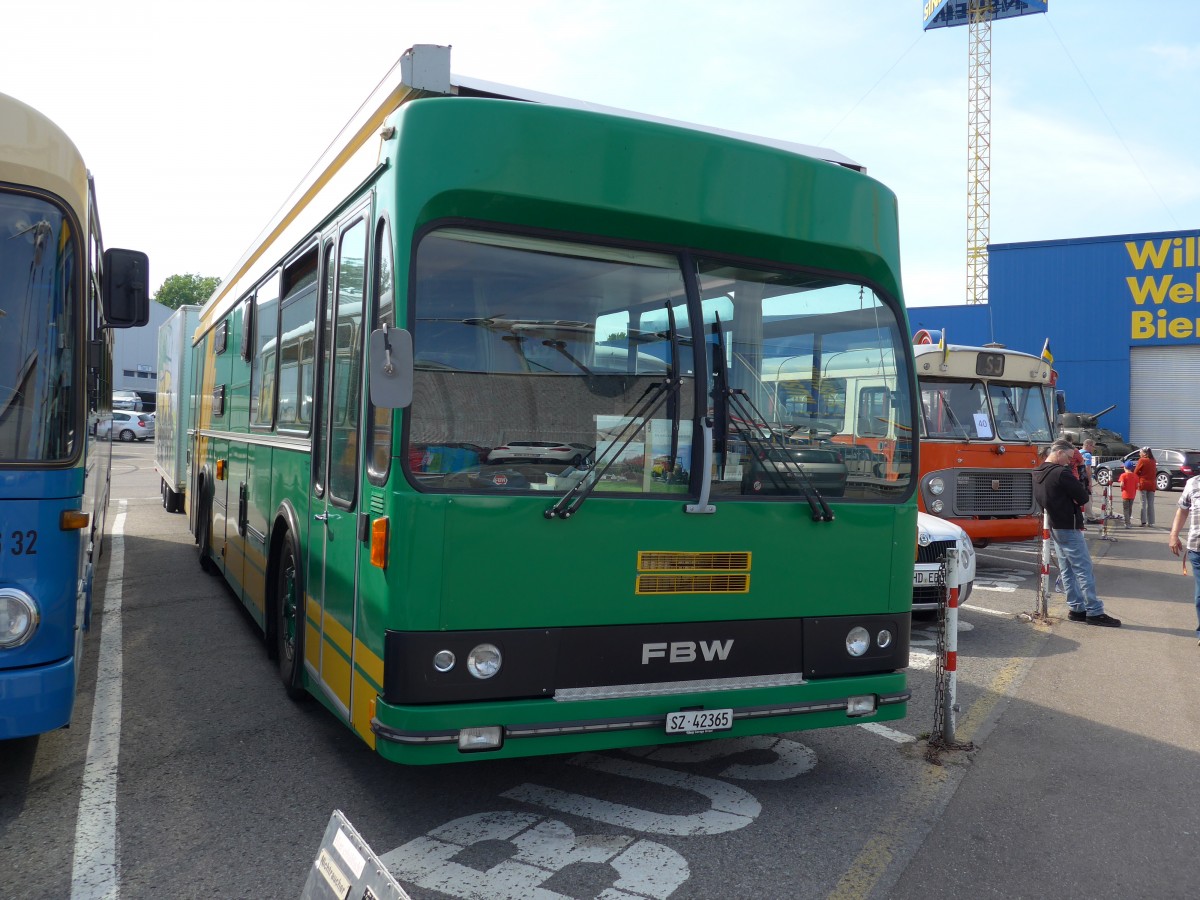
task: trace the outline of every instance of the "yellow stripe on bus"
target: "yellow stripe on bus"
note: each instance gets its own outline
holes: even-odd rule
[[[353,702],[351,710],[351,724],[356,733],[374,750],[376,745],[375,736],[371,729],[371,721],[374,716],[378,693],[357,669],[354,674],[354,685]]]
[[[350,662],[340,653],[330,647],[323,647],[321,674],[324,683],[345,706],[349,709],[350,701],[351,671]]]
[[[356,638],[354,645],[355,649],[354,660],[356,667],[361,668],[364,674],[374,682],[374,687],[378,690],[382,689],[384,676],[383,660],[374,653],[360,640]]]

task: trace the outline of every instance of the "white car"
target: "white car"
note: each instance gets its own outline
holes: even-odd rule
[[[528,463],[549,462],[570,464],[580,468],[590,464],[593,447],[582,443],[516,440],[510,441],[489,451],[487,457],[487,465],[494,465],[498,463]]]
[[[125,442],[142,441],[153,438],[155,427],[153,414],[116,410],[111,413],[111,418],[101,419],[97,422],[96,437],[102,439],[118,439]]]
[[[958,549],[960,590],[959,605],[965,604],[971,592],[976,569],[976,554],[970,537],[962,528],[951,522],[933,515],[919,511],[916,556],[913,580],[913,610],[917,612],[937,611],[944,574],[942,568],[947,549],[954,548]]]

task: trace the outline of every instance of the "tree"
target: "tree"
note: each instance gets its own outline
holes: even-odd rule
[[[171,309],[177,309],[184,305],[203,305],[215,291],[222,281],[216,277],[187,273],[169,276],[162,284],[154,296],[155,301]]]

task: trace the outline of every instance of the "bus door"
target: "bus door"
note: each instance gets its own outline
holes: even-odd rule
[[[229,432],[232,428],[232,390],[233,366],[232,357],[237,354],[230,335],[231,314],[215,326],[207,338],[214,361],[212,367],[213,379],[207,401],[210,411],[207,425],[211,430]],[[209,437],[208,442],[208,458],[212,460],[212,479],[211,534],[213,558],[223,573],[227,569],[226,546],[227,525],[229,517],[229,463],[230,443],[227,438]]]
[[[357,567],[360,544],[357,533],[359,470],[364,301],[367,223],[361,216],[340,228],[336,249],[331,242],[324,250],[325,270],[322,275],[321,344],[316,377],[322,386],[318,419],[314,437],[306,598],[305,662],[322,687],[349,719],[354,645]]]

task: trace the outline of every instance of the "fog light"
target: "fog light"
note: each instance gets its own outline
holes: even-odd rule
[[[941,513],[944,508],[944,501],[941,499],[935,499],[931,504],[931,508],[933,512],[937,513]]]
[[[485,726],[460,729],[458,744],[460,752],[466,752],[481,751],[499,749],[503,742],[503,730],[501,726]]]
[[[441,650],[436,653],[433,658],[433,667],[439,672],[446,672],[450,670],[454,667],[456,660],[455,654],[449,650]]]
[[[893,638],[892,634],[888,629],[883,629],[878,632],[876,639],[877,646],[881,649],[886,649],[891,645]]]
[[[936,496],[940,496],[944,491],[945,487],[943,479],[939,477],[934,477],[928,483],[928,488],[930,492]]]
[[[862,656],[870,647],[870,636],[866,629],[860,626],[856,626],[847,634],[846,641],[846,647],[849,654],[854,657]]]
[[[467,659],[467,667],[470,674],[478,679],[489,679],[499,672],[502,664],[502,657],[498,648],[491,644],[485,643],[477,646],[471,651]]]
[[[876,711],[876,699],[875,695],[865,695],[863,696],[854,696],[847,698],[847,706],[846,711],[848,716],[855,717],[870,715]]]
[[[0,589],[0,649],[8,649],[20,646],[29,641],[37,630],[40,619],[40,614],[37,604],[28,594],[13,588]]]

